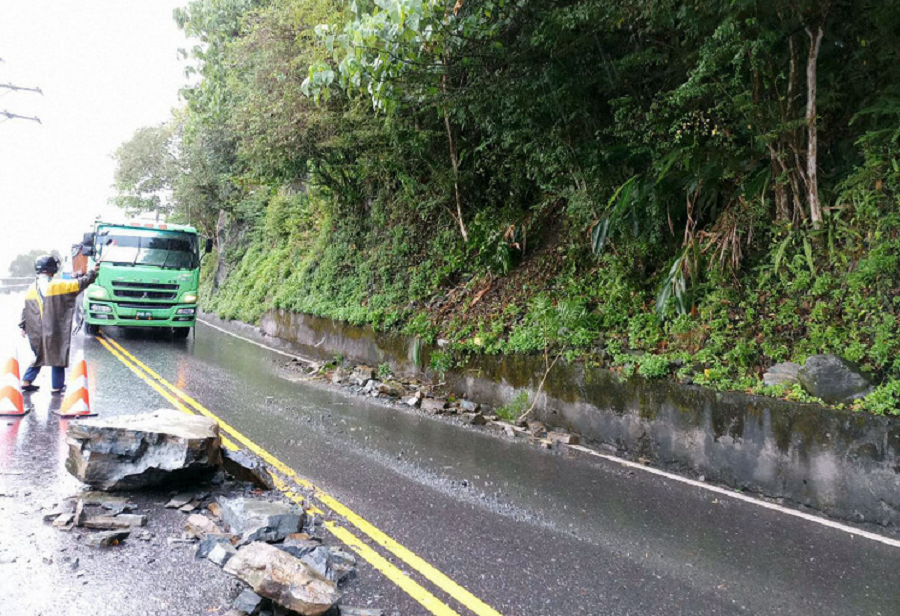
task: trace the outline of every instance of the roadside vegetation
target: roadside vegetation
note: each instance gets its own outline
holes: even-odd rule
[[[168,124],[141,129],[117,151],[118,203],[130,211],[161,210],[216,237],[218,253],[204,268],[203,306],[225,317],[256,323],[269,308],[284,308],[450,342],[433,360],[443,372],[470,353],[534,353],[553,361],[582,361],[633,374],[801,400],[808,398],[800,388],[763,387],[760,375],[774,363],[830,352],[859,364],[879,386],[855,408],[878,414],[900,414],[900,46],[900,0],[745,0],[693,3],[638,0],[500,0],[441,2],[429,0],[194,0],[175,15],[185,32],[202,42],[190,52],[198,79]]]

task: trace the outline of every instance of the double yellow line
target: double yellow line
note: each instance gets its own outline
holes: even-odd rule
[[[502,616],[499,612],[448,577],[448,576],[325,492],[300,476],[290,467],[227,423],[186,393],[165,379],[129,352],[115,340],[101,334],[97,339],[109,352],[177,409],[188,414],[199,413],[215,421],[228,436],[222,436],[222,445],[234,451],[242,446],[258,456],[286,478],[275,476],[276,486],[297,504],[303,505],[303,497],[291,487],[291,483],[312,493],[313,498],[340,517],[373,542],[403,562],[439,589],[477,616]],[[360,556],[435,616],[460,616],[460,614],[402,571],[352,532],[332,521],[325,524],[328,531]],[[315,513],[322,513],[318,507],[309,507]]]

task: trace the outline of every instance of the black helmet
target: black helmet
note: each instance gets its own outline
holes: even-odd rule
[[[45,255],[38,258],[35,262],[35,273],[38,274],[44,273],[54,275],[59,271],[61,263],[59,259],[53,255]]]

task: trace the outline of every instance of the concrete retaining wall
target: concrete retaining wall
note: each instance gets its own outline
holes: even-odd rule
[[[877,417],[735,393],[725,394],[663,381],[649,381],[636,377],[625,381],[609,371],[559,363],[553,370],[537,403],[538,416],[547,424],[572,430],[590,442],[610,444],[629,454],[649,459],[654,465],[705,476],[710,481],[811,507],[840,518],[900,526],[900,419]],[[425,367],[432,349],[417,347],[417,342],[403,336],[376,333],[370,327],[358,327],[301,314],[273,311],[262,318],[261,333],[316,359],[329,360],[338,352],[348,361],[376,366],[387,361],[398,374],[419,372],[415,360]],[[446,376],[453,391],[494,407],[508,403],[524,390],[532,397],[545,373],[541,357],[512,356],[472,357],[465,366]]]

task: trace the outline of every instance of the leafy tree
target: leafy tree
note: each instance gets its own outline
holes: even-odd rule
[[[10,264],[8,269],[10,277],[29,277],[34,276],[35,272],[34,268],[35,262],[39,257],[47,254],[51,254],[59,258],[60,254],[56,250],[49,252],[41,250],[33,250],[26,253],[18,255]]]

